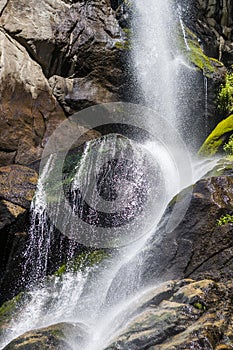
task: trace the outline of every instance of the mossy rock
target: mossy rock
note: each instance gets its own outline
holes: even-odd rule
[[[54,275],[59,277],[63,275],[63,274],[67,272],[71,272],[84,271],[85,269],[94,267],[101,263],[104,259],[108,257],[109,255],[106,251],[102,250],[96,250],[94,251],[81,253],[79,256],[73,259],[67,263],[62,265],[55,273]]]
[[[0,335],[3,334],[6,329],[7,329],[10,322],[13,316],[17,313],[18,313],[22,304],[23,293],[20,293],[11,300],[5,302],[0,308]]]
[[[205,141],[203,145],[201,147],[199,151],[199,155],[204,156],[212,156],[216,154],[220,151],[221,151],[224,144],[228,140],[230,136],[233,132],[233,114],[227,118],[220,122],[217,126],[208,137]]]
[[[82,349],[83,346],[88,333],[86,327],[82,324],[59,323],[48,327],[30,331],[18,337],[9,343],[3,350],[38,350],[36,349],[45,350],[71,350],[72,348],[67,339],[70,339],[77,342],[77,349]]]
[[[181,28],[179,28],[178,33],[180,40],[180,49],[185,58],[198,69],[200,69],[203,73],[203,75],[209,78],[213,78],[214,74],[219,74],[219,69],[222,68],[224,69],[224,65],[216,59],[209,57],[205,55],[200,45],[198,38],[188,27],[184,26],[186,37],[186,43],[184,40],[184,36],[183,32]]]

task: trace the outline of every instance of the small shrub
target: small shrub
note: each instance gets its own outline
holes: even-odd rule
[[[226,74],[225,83],[221,85],[220,90],[218,96],[218,107],[221,112],[225,113],[229,113],[233,108],[233,74],[229,72],[229,73]]]
[[[233,154],[233,134],[232,134],[229,139],[227,143],[223,146],[223,149],[227,154],[228,155],[232,156]]]

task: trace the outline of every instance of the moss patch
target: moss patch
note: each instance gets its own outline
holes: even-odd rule
[[[221,215],[220,219],[217,220],[217,225],[220,226],[231,223],[233,223],[233,215],[227,214],[222,216]]]
[[[222,150],[224,143],[226,143],[233,132],[233,114],[227,118],[220,122],[217,126],[208,137],[205,141],[204,143],[201,147],[199,151],[199,155],[204,156],[211,156],[215,155],[218,151]]]
[[[55,272],[55,276],[61,276],[66,272],[71,272],[82,271],[89,267],[93,267],[97,265],[106,258],[108,257],[108,253],[107,253],[103,250],[95,250],[97,251],[88,252],[84,252],[82,253],[76,258],[66,264],[64,264]]]

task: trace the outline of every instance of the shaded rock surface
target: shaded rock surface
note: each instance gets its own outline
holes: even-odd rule
[[[134,350],[149,349],[161,350],[202,349],[232,349],[233,334],[231,325],[232,319],[232,282],[229,281],[225,284],[215,282],[211,280],[202,280],[197,282],[189,279],[178,281],[170,281],[148,291],[134,302],[133,312],[129,310],[126,319],[130,319],[123,328],[119,330],[119,334],[105,350],[125,350],[130,349]]]

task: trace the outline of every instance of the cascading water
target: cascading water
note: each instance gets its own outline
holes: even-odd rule
[[[133,51],[133,59],[146,104],[155,109],[159,115],[164,117],[174,124],[176,115],[176,102],[175,98],[176,84],[176,66],[174,62],[175,36],[175,32],[173,26],[175,22],[173,14],[172,1],[155,0],[157,1],[149,0],[146,3],[142,0],[135,0],[134,3],[136,14],[133,21],[135,40]]]
[[[177,192],[203,175],[212,167],[212,163],[206,163],[190,178],[180,181],[179,172],[166,144],[158,146],[156,142],[148,142],[143,145],[137,145],[130,141],[124,142],[122,137],[113,136],[98,141],[89,141],[81,159],[73,169],[72,177],[64,178],[66,183],[72,183],[65,204],[59,196],[64,187],[56,185],[56,156],[52,156],[48,159],[41,175],[32,209],[32,225],[30,231],[31,240],[25,254],[26,256],[25,270],[32,271],[31,278],[28,282],[29,288],[19,314],[12,322],[1,343],[1,349],[14,338],[29,330],[61,322],[82,323],[86,325],[89,335],[81,348],[87,350],[103,350],[118,331],[124,326],[137,298],[145,288],[140,276],[140,266],[144,264],[143,257],[135,266],[129,263],[142,250],[151,234],[155,232],[155,227],[167,204]],[[167,118],[172,125],[176,127],[178,117],[176,96],[177,78],[177,61],[175,57],[175,38],[173,9],[170,0],[148,0],[146,4],[141,0],[134,0],[135,11],[134,26],[133,59],[146,104],[156,111],[154,115]],[[115,237],[109,237],[109,247],[117,245],[118,247],[112,256],[105,259],[96,267],[86,267],[78,271],[68,271],[61,276],[57,275],[50,278],[45,277],[48,270],[48,256],[54,229],[53,223],[48,223],[47,211],[52,206],[54,217],[61,217],[63,231],[69,228],[70,233],[65,232],[71,238],[78,234],[82,237],[81,228],[76,227],[72,215],[77,214],[82,215],[86,223],[93,223],[97,226],[107,226],[113,223],[111,216],[115,206],[110,202],[120,196],[118,206],[123,206],[125,200],[129,200],[129,208],[118,216],[114,226],[125,220],[131,221],[132,225],[119,239],[127,237],[127,232],[133,236],[139,224],[143,233],[126,244],[116,244]],[[130,215],[134,213],[140,215],[148,197],[155,200],[150,202],[149,211],[156,212],[157,220],[147,227],[148,223],[142,220],[134,227]],[[108,220],[100,216],[98,212],[82,206],[82,197],[79,192],[81,186],[91,208],[97,203],[100,194],[109,207],[104,209],[108,214]],[[63,215],[60,208],[65,208],[68,202],[72,206],[68,216]],[[68,261],[74,257],[74,249],[72,244],[68,251]],[[110,151],[112,162],[105,161],[100,165],[105,153],[109,156]],[[93,195],[93,181],[97,178],[97,192]],[[70,338],[70,345],[76,350],[80,347]],[[89,239],[97,243],[94,230]],[[159,129],[159,123],[155,124],[158,128],[157,132],[163,134],[165,130]],[[181,29],[184,30],[182,19],[180,18]],[[119,143],[123,142],[119,153]],[[97,152],[91,153],[96,146]],[[157,191],[162,186],[163,192]],[[156,178],[150,175],[157,173]],[[169,126],[168,134],[172,134]],[[152,164],[148,171],[148,163]],[[124,265],[124,273],[120,272]],[[117,276],[117,283],[113,283]]]

